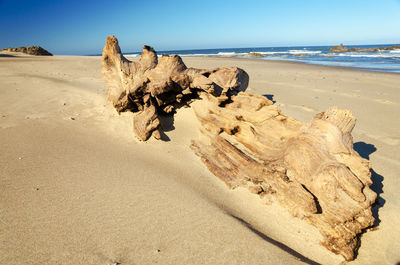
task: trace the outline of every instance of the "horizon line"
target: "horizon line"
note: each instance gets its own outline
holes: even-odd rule
[[[200,48],[184,49],[180,49],[158,50],[155,49],[156,53],[163,52],[188,51],[199,50],[212,50],[233,49],[241,49],[262,48],[279,48],[300,47],[330,47],[337,46],[341,44],[348,47],[361,46],[388,45],[394,46],[395,45],[400,45],[400,43],[386,43],[364,44],[352,44],[338,43],[340,44],[332,45],[299,45],[277,46],[264,46],[242,47],[234,47],[212,48]],[[123,52],[122,50],[122,54],[139,54],[142,52],[140,51],[133,51]],[[101,56],[101,51],[100,53],[92,54],[80,54],[83,56]],[[60,54],[54,53],[57,55],[68,55],[66,54]],[[80,55],[78,54],[67,54],[70,55]]]

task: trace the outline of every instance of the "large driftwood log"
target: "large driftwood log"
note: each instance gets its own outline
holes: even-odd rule
[[[159,126],[160,122],[158,115],[162,112],[169,113],[196,98],[201,97],[201,101],[193,108],[201,126],[202,137],[192,142],[192,148],[211,172],[223,181],[231,188],[246,187],[252,192],[259,195],[265,203],[277,202],[288,210],[292,215],[306,220],[319,229],[324,238],[323,245],[330,250],[344,256],[346,260],[352,260],[359,241],[358,235],[366,228],[373,225],[374,220],[370,209],[377,196],[369,187],[372,183],[369,162],[358,155],[353,148],[351,132],[355,124],[355,119],[349,111],[331,108],[325,112],[318,114],[308,123],[303,123],[286,116],[267,98],[242,92],[246,89],[248,82],[248,75],[240,68],[220,68],[209,70],[187,68],[179,56],[162,56],[159,63],[155,50],[145,45],[139,62],[130,62],[121,53],[117,39],[113,36],[109,36],[103,51],[102,75],[109,87],[108,97],[118,112],[127,111],[137,112],[133,120],[133,131],[140,140],[146,140],[152,135],[156,138],[160,138]]]
[[[173,56],[163,55],[159,62],[155,51],[150,46],[143,46],[143,51],[139,62],[132,62],[123,57],[116,36],[108,36],[102,55],[102,75],[108,86],[108,97],[118,112],[127,111],[127,110],[140,113],[135,117],[133,129],[136,136],[141,140],[146,140],[153,134],[157,139],[160,134],[158,112],[171,113],[178,107],[188,103],[194,98],[198,97],[201,92],[209,93],[217,97],[220,102],[227,100],[234,93],[246,90],[248,83],[248,74],[239,68],[220,68],[209,70],[187,68],[179,56]]]
[[[215,99],[208,95],[204,95],[204,100],[196,105],[195,112],[202,126],[202,139],[193,141],[192,148],[211,172],[223,181],[231,188],[242,186],[257,194],[267,203],[274,201],[285,207],[294,216],[305,219],[318,228],[325,240],[321,243],[331,251],[342,255],[348,260],[352,260],[358,243],[358,235],[366,228],[373,225],[374,221],[370,208],[377,196],[369,187],[372,183],[369,162],[361,157],[353,148],[351,132],[355,124],[355,119],[349,111],[332,108],[315,116],[310,123],[302,123],[284,115],[280,111],[271,101],[264,97],[240,92],[238,96],[231,96],[231,102],[222,107],[215,103]]]

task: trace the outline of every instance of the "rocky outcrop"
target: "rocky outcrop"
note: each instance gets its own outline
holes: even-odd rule
[[[343,255],[347,261],[354,259],[354,253],[359,245],[359,234],[366,228],[373,225],[374,221],[371,211],[371,205],[375,202],[377,195],[369,188],[372,183],[369,162],[361,157],[353,148],[353,141],[351,133],[355,125],[355,119],[351,112],[333,107],[324,112],[317,114],[309,123],[303,123],[285,115],[269,100],[265,97],[244,92],[248,83],[248,75],[240,68],[220,68],[209,70],[187,68],[179,56],[162,56],[159,62],[155,50],[145,45],[139,62],[130,62],[121,53],[117,39],[113,36],[109,36],[103,51],[103,77],[109,87],[108,97],[118,112],[125,111],[136,112],[133,122],[134,133],[140,140],[147,140],[152,134],[155,138],[160,139],[159,112],[169,113],[197,98],[201,99],[194,107],[194,112],[201,126],[202,137],[192,141],[191,147],[210,171],[230,188],[244,187],[258,196],[266,204],[276,202],[287,209],[292,215],[307,221],[318,229],[324,238],[322,244],[332,252]]]
[[[387,47],[380,47],[366,48],[362,48],[354,47],[349,49],[348,47],[343,46],[343,44],[338,45],[340,46],[335,46],[329,49],[329,52],[333,53],[352,52],[371,52],[388,51],[393,50],[400,49],[400,45],[395,45]]]
[[[264,57],[264,54],[256,52],[251,52],[246,55],[249,57]]]
[[[332,53],[337,53],[348,52],[349,50],[348,48],[343,46],[343,44],[338,45],[340,46],[335,46],[329,49],[329,52]]]
[[[27,47],[22,47],[14,48],[10,47],[10,48],[3,49],[4,51],[13,52],[20,52],[25,53],[30,55],[43,56],[52,56],[52,54],[46,50],[39,46],[31,46]]]
[[[400,45],[395,45],[387,47],[383,47],[365,48],[360,48],[354,47],[349,50],[352,52],[375,52],[393,50],[400,49]]]
[[[247,88],[248,80],[248,74],[238,68],[220,68],[209,70],[187,68],[179,56],[162,55],[159,62],[156,52],[150,46],[144,46],[139,62],[132,62],[123,57],[116,36],[108,36],[102,55],[102,75],[108,86],[108,97],[118,112],[127,111],[138,113],[134,118],[134,133],[141,140],[147,140],[152,134],[158,139],[160,134],[158,113],[171,113],[177,108],[189,103],[201,93],[206,93],[216,96],[220,102],[227,100],[232,95]]]

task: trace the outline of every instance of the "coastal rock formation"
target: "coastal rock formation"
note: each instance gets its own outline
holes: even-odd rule
[[[247,88],[248,80],[248,74],[239,68],[220,68],[209,70],[187,68],[179,56],[162,55],[159,62],[156,52],[150,46],[143,46],[143,51],[139,62],[132,62],[123,57],[116,36],[108,36],[102,55],[102,75],[108,86],[108,97],[118,112],[127,111],[138,112],[133,121],[134,134],[141,140],[146,140],[153,134],[156,139],[160,137],[158,113],[171,113],[177,108],[189,103],[201,93],[207,93],[213,95],[221,102],[226,100],[232,95]]]
[[[361,48],[353,47],[352,49],[351,47],[349,51],[352,52],[375,52],[379,51],[379,48]]]
[[[394,45],[387,47],[380,47],[366,48],[362,48],[354,47],[349,49],[348,47],[343,46],[343,44],[338,45],[340,46],[335,46],[329,49],[329,52],[333,53],[352,52],[372,52],[387,51],[400,49],[400,45]]]
[[[365,48],[360,48],[354,47],[350,49],[350,52],[375,52],[384,51],[400,49],[400,45],[395,45],[387,47],[383,47]]]
[[[340,46],[335,46],[329,49],[329,52],[332,53],[337,53],[348,52],[349,50],[348,48],[343,46],[343,44],[338,45]]]
[[[13,52],[20,52],[32,55],[41,56],[52,56],[52,54],[46,50],[39,46],[30,46],[28,47],[22,47],[14,48],[10,47],[10,48],[3,49],[4,51]]]
[[[264,54],[256,52],[251,52],[246,55],[249,57],[264,57]]]
[[[142,56],[138,62],[130,62],[121,53],[117,40],[113,35],[107,38],[103,53],[102,74],[109,88],[107,96],[118,112],[125,111],[136,112],[133,122],[134,133],[140,140],[147,140],[152,134],[156,139],[160,139],[159,112],[170,113],[197,98],[201,99],[194,107],[195,114],[201,125],[202,138],[192,141],[191,147],[210,171],[230,188],[245,187],[259,196],[262,201],[268,204],[276,202],[283,206],[294,216],[305,220],[318,228],[324,239],[322,243],[325,247],[335,253],[343,255],[346,260],[352,260],[359,243],[358,235],[366,228],[373,225],[374,221],[371,211],[371,205],[375,202],[377,195],[369,188],[372,183],[369,162],[361,157],[353,148],[352,130],[356,120],[350,112],[333,107],[324,112],[318,114],[306,124],[284,115],[270,100],[262,96],[245,93],[248,82],[248,75],[240,68],[220,68],[209,70],[187,68],[179,56],[162,56],[159,62],[155,52],[150,46],[144,46]]]

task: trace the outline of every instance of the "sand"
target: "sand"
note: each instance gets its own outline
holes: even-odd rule
[[[38,57],[27,56],[13,57],[0,57],[0,264],[295,264],[304,263],[341,264],[343,258],[330,252],[319,244],[321,237],[316,229],[305,222],[292,217],[278,205],[266,206],[254,195],[240,189],[232,191],[210,173],[189,148],[190,140],[198,137],[197,123],[191,108],[180,109],[174,119],[166,119],[162,124],[170,141],[151,140],[145,143],[136,142],[131,132],[132,114],[126,113],[119,116],[106,101],[106,86],[100,75],[101,57],[68,56]],[[250,74],[249,92],[263,94],[274,100],[284,113],[306,122],[315,114],[333,105],[352,110],[358,120],[353,133],[356,150],[371,161],[375,191],[380,195],[379,204],[373,211],[379,218],[378,229],[363,234],[357,259],[349,264],[395,264],[400,261],[400,182],[398,177],[400,172],[399,134],[400,124],[400,75],[282,62],[226,58],[183,57],[188,66],[203,68],[226,66],[239,66]]]

